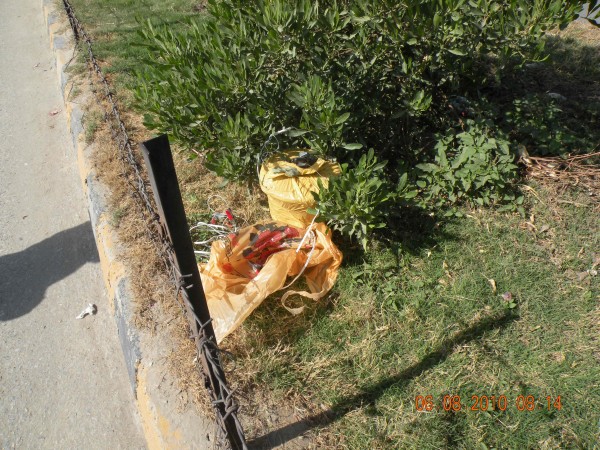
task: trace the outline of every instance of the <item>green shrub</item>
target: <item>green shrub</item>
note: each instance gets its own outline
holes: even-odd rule
[[[261,146],[274,131],[293,126],[301,131],[280,137],[282,147],[311,147],[317,154],[328,154],[356,168],[367,148],[372,148],[379,161],[390,161],[387,183],[396,183],[393,174],[408,172],[413,175],[415,165],[430,162],[432,136],[449,127],[448,100],[450,95],[476,96],[482,86],[500,80],[503,73],[515,65],[543,56],[543,33],[551,27],[571,20],[579,4],[571,0],[452,0],[399,2],[390,0],[300,0],[293,2],[278,0],[208,0],[208,13],[177,32],[148,25],[142,35],[148,50],[147,62],[138,75],[139,85],[136,96],[147,126],[170,134],[183,146],[205,152],[208,168],[229,180],[253,180]],[[486,187],[506,173],[491,172]],[[449,190],[448,199],[459,192]],[[499,192],[509,183],[502,181]],[[473,190],[464,190],[467,197]]]
[[[390,205],[396,199],[391,185],[384,175],[385,162],[379,162],[374,155],[374,150],[370,149],[367,154],[363,154],[355,168],[351,170],[347,164],[341,164],[341,176],[330,178],[326,189],[318,179],[319,193],[313,193],[316,201],[316,209],[309,211],[314,214],[318,213],[318,219],[327,223],[334,229],[349,237],[358,241],[366,249],[368,239],[374,230],[385,227]]]
[[[458,133],[454,130],[439,136],[435,149],[436,153],[434,162],[417,164],[418,177],[417,186],[422,189],[421,199],[424,203],[438,208],[452,206],[465,201],[480,206],[506,203],[519,205],[523,202],[523,197],[516,197],[512,190],[512,183],[516,180],[518,173],[514,155],[510,149],[510,143],[500,130],[493,135],[487,124],[468,120],[464,131]]]
[[[504,120],[506,126],[511,130],[514,140],[527,147],[530,153],[540,155],[565,155],[574,151],[578,152],[582,149],[592,149],[597,142],[590,141],[585,134],[579,138],[569,127],[569,117],[564,114],[560,104],[563,100],[556,94],[554,99],[551,95],[545,94],[543,95],[528,95],[524,98],[514,99],[512,107],[505,113]]]

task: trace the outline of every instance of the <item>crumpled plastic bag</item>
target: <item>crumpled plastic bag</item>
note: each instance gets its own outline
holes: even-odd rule
[[[281,300],[284,306],[287,298],[291,295],[297,294],[315,300],[322,298],[334,285],[342,259],[342,254],[331,240],[331,231],[323,223],[313,223],[307,229],[297,228],[278,222],[266,222],[247,227],[229,235],[227,240],[216,241],[212,244],[210,258],[207,264],[199,266],[202,281],[217,341],[220,342],[237,328],[266,297],[275,292],[292,285],[300,276],[304,276],[310,292],[289,290],[283,296]],[[297,313],[301,311],[285,306],[290,312]]]
[[[309,167],[301,167],[293,161],[306,151],[298,150],[290,150],[276,154],[262,164],[259,176],[260,187],[267,196],[272,219],[295,227],[304,228],[310,224],[314,217],[306,211],[316,205],[312,192],[318,192],[318,182],[320,178],[325,188],[328,184],[329,177],[340,175],[341,169],[338,163],[329,161],[319,158],[313,157],[315,161]]]

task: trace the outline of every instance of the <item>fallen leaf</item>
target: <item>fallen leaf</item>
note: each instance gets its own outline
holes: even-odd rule
[[[590,274],[588,270],[581,272],[577,274],[577,278],[579,282],[584,281]]]
[[[548,225],[544,224],[544,226],[543,224],[539,230],[539,232],[540,234],[545,232],[549,230],[550,227]]]
[[[573,270],[571,269],[567,269],[564,273],[564,274],[568,279],[572,279],[573,280],[577,278],[577,273]]]
[[[447,277],[451,279],[453,278],[453,277],[449,271],[449,266],[445,259],[442,264],[442,266]]]
[[[494,294],[497,292],[497,288],[496,283],[494,279],[489,279],[487,280],[491,287]]]

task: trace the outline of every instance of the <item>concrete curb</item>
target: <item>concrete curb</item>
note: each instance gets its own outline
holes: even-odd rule
[[[178,390],[165,365],[165,353],[169,352],[168,347],[137,328],[132,314],[134,301],[126,268],[119,258],[121,247],[116,231],[111,225],[108,201],[108,188],[99,181],[92,163],[92,155],[96,148],[95,144],[86,145],[83,121],[85,114],[80,104],[69,97],[75,82],[67,70],[76,53],[75,42],[65,11],[57,7],[55,0],[42,0],[42,8],[51,46],[55,56],[57,75],[62,94],[73,146],[75,151],[83,190],[88,201],[88,210],[100,258],[100,262],[110,307],[117,324],[119,338],[147,444],[150,449],[178,448],[207,448],[214,443],[213,423],[190,409],[182,412],[177,405]]]

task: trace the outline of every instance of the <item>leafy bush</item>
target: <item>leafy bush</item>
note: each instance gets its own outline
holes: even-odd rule
[[[516,64],[543,56],[543,32],[571,19],[580,4],[572,0],[443,0],[437,1],[335,0],[208,0],[208,13],[179,31],[147,27],[142,36],[148,49],[147,65],[140,71],[136,96],[148,127],[172,134],[184,146],[206,152],[207,167],[229,180],[252,180],[262,145],[274,131],[290,126],[302,130],[283,139],[281,146],[309,146],[317,153],[330,155],[348,163],[349,169],[360,164],[365,149],[372,148],[379,161],[391,161],[389,174],[409,172],[413,177],[415,165],[429,162],[431,141],[435,133],[448,128],[448,96],[479,92],[480,87],[499,80],[502,73]],[[491,172],[485,188],[508,172]],[[447,199],[460,193],[446,186]],[[380,182],[394,181],[381,172]],[[455,169],[451,165],[443,170],[446,175]],[[497,191],[502,191],[507,184],[503,180]],[[481,152],[497,149],[497,143]],[[376,214],[371,225],[378,226]],[[486,168],[480,166],[481,178]],[[349,233],[354,228],[341,227]],[[463,191],[467,197],[473,189]]]
[[[468,120],[467,129],[459,133],[452,130],[447,134],[440,136],[435,147],[436,153],[435,162],[416,165],[418,176],[417,186],[422,189],[422,200],[428,205],[439,207],[451,206],[464,201],[478,205],[485,206],[509,202],[520,205],[523,201],[523,197],[516,197],[511,188],[518,174],[514,156],[511,152],[509,142],[504,134],[498,131],[494,137],[486,124]]]
[[[317,203],[316,209],[309,211],[314,214],[318,213],[318,219],[326,222],[334,229],[351,238],[358,240],[365,249],[370,235],[376,229],[385,227],[389,208],[395,197],[393,190],[384,173],[386,162],[379,162],[374,155],[374,150],[370,149],[367,154],[363,154],[355,169],[349,169],[348,164],[341,164],[342,172],[340,176],[330,178],[327,187],[318,179],[319,193],[312,193]],[[402,177],[406,180],[406,174]]]
[[[587,141],[585,134],[580,138],[568,126],[568,120],[559,104],[563,101],[559,95],[555,93],[555,99],[549,94],[543,95],[529,95],[523,98],[515,99],[511,108],[505,113],[504,121],[511,130],[515,140],[529,148],[531,152],[540,155],[563,155],[582,148],[593,148],[596,143]]]

